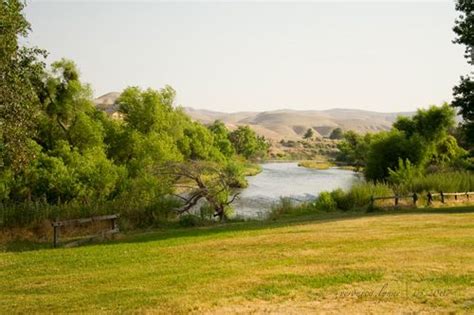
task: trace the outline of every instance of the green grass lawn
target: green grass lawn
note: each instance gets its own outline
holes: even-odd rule
[[[283,219],[277,222],[246,222],[206,228],[179,229],[126,235],[118,241],[67,249],[42,249],[15,251],[25,247],[14,247],[0,253],[0,313],[70,313],[132,312],[157,313],[260,313],[363,312],[455,311],[474,312],[474,207],[446,209],[430,209],[366,215],[348,214],[335,214],[319,219],[309,216]]]

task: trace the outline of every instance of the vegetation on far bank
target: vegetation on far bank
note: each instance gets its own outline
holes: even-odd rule
[[[259,164],[253,163],[247,163],[245,164],[244,165],[244,176],[253,176],[257,175],[262,172],[262,168]]]
[[[298,166],[312,169],[321,170],[329,169],[331,167],[335,165],[327,161],[322,161],[308,160],[298,161]]]

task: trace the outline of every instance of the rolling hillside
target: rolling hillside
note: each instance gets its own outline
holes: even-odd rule
[[[284,139],[289,140],[296,139],[300,139],[308,128],[313,128],[317,136],[328,136],[333,129],[339,127],[345,130],[353,130],[361,133],[384,130],[388,130],[398,115],[410,115],[413,113],[383,113],[360,110],[348,109],[310,110],[287,110],[289,109],[260,112],[243,112],[229,113],[189,108],[185,108],[186,112],[194,119],[204,123],[210,123],[216,120],[221,120],[231,129],[235,128],[240,125],[249,125],[258,133],[272,140],[279,140]],[[120,94],[116,92],[111,92],[100,97],[95,100],[97,106],[111,115],[118,110],[115,105],[115,101]]]

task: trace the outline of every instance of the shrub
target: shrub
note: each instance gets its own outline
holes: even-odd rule
[[[398,164],[398,168],[394,170],[389,167],[389,181],[393,184],[400,185],[406,183],[408,183],[421,175],[421,171],[407,159],[405,161],[399,158]]]
[[[318,198],[315,203],[315,207],[320,210],[331,211],[336,209],[337,208],[337,204],[336,203],[332,197],[331,193],[327,192],[321,192]]]
[[[199,213],[201,220],[212,220],[215,210],[210,206],[206,203],[200,207]]]
[[[289,211],[293,206],[292,201],[288,198],[282,198],[284,197],[280,198],[279,202],[272,205],[271,209],[268,216],[268,219],[274,220],[289,212]]]
[[[357,184],[353,186],[349,192],[351,196],[353,202],[356,207],[362,207],[370,203],[371,196],[386,196],[394,194],[392,188],[388,185],[384,183],[363,183],[361,184]]]
[[[286,197],[282,197],[279,202],[274,204],[269,212],[268,219],[275,220],[283,216],[295,216],[309,214],[314,213],[316,210],[314,206],[310,203],[298,203],[294,202],[291,198]]]
[[[345,211],[349,210],[353,208],[353,204],[348,193],[344,192],[342,189],[339,189],[335,190],[330,193],[331,197],[334,201],[337,208],[341,210]]]
[[[195,215],[190,214],[186,214],[181,216],[180,215],[179,222],[180,226],[185,227],[192,227],[201,225],[201,221],[199,217]]]

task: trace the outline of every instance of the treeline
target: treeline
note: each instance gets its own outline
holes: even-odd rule
[[[427,205],[427,192],[445,192],[445,193],[474,191],[474,159],[468,142],[464,142],[466,121],[460,126],[456,126],[454,108],[446,104],[438,107],[433,106],[428,109],[419,109],[413,117],[398,117],[390,131],[362,134],[348,131],[343,134],[343,138],[338,144],[339,151],[336,158],[339,162],[350,165],[363,172],[365,180],[356,183],[347,191],[340,189],[320,193],[319,197],[314,201],[296,205],[289,199],[284,199],[271,210],[270,218],[275,219],[279,217],[331,211],[373,211],[371,201],[373,196],[404,196],[416,193],[419,199],[418,205]],[[457,139],[460,139],[465,148],[461,147]]]
[[[428,109],[419,109],[413,117],[398,117],[390,131],[370,133],[363,135],[350,131],[344,133],[343,138],[338,144],[339,153],[337,157],[338,161],[355,167],[364,174],[365,181],[357,183],[347,191],[339,189],[329,192],[322,192],[317,200],[313,203],[308,203],[298,206],[292,205],[285,201],[273,210],[273,215],[304,212],[344,210],[343,211],[367,209],[372,210],[369,206],[372,196],[383,196],[404,195],[416,193],[420,196],[420,204],[426,203],[425,197],[428,192],[461,192],[474,191],[474,160],[469,152],[458,144],[456,137],[459,137],[460,129],[455,122],[455,110],[447,104],[438,107],[433,106]]]
[[[17,41],[28,34],[30,26],[22,14],[23,4],[19,1],[2,1],[1,5],[0,84],[1,164],[0,179],[1,225],[23,223],[38,219],[90,215],[102,212],[120,212],[135,220],[134,224],[148,224],[160,217],[166,218],[181,205],[173,195],[184,192],[177,191],[176,183],[182,181],[180,174],[171,172],[177,164],[198,163],[209,165],[201,168],[209,173],[202,175],[205,189],[213,170],[225,175],[225,189],[245,185],[244,170],[246,160],[264,158],[269,144],[246,125],[231,132],[219,120],[208,126],[191,120],[175,102],[175,92],[169,85],[159,90],[130,87],[122,92],[117,102],[123,119],[112,119],[95,107],[90,86],[81,82],[78,70],[74,62],[64,59],[53,63],[49,69],[45,63],[46,52],[40,49],[20,47]]]
[[[413,117],[398,117],[390,131],[361,135],[350,131],[345,133],[342,140],[338,145],[340,152],[336,159],[362,169],[367,180],[376,181],[394,180],[409,174],[441,172],[470,169],[473,167],[469,152],[459,146],[456,137],[458,131],[455,125],[455,110],[447,104],[438,107],[433,106],[428,109],[419,109]]]

